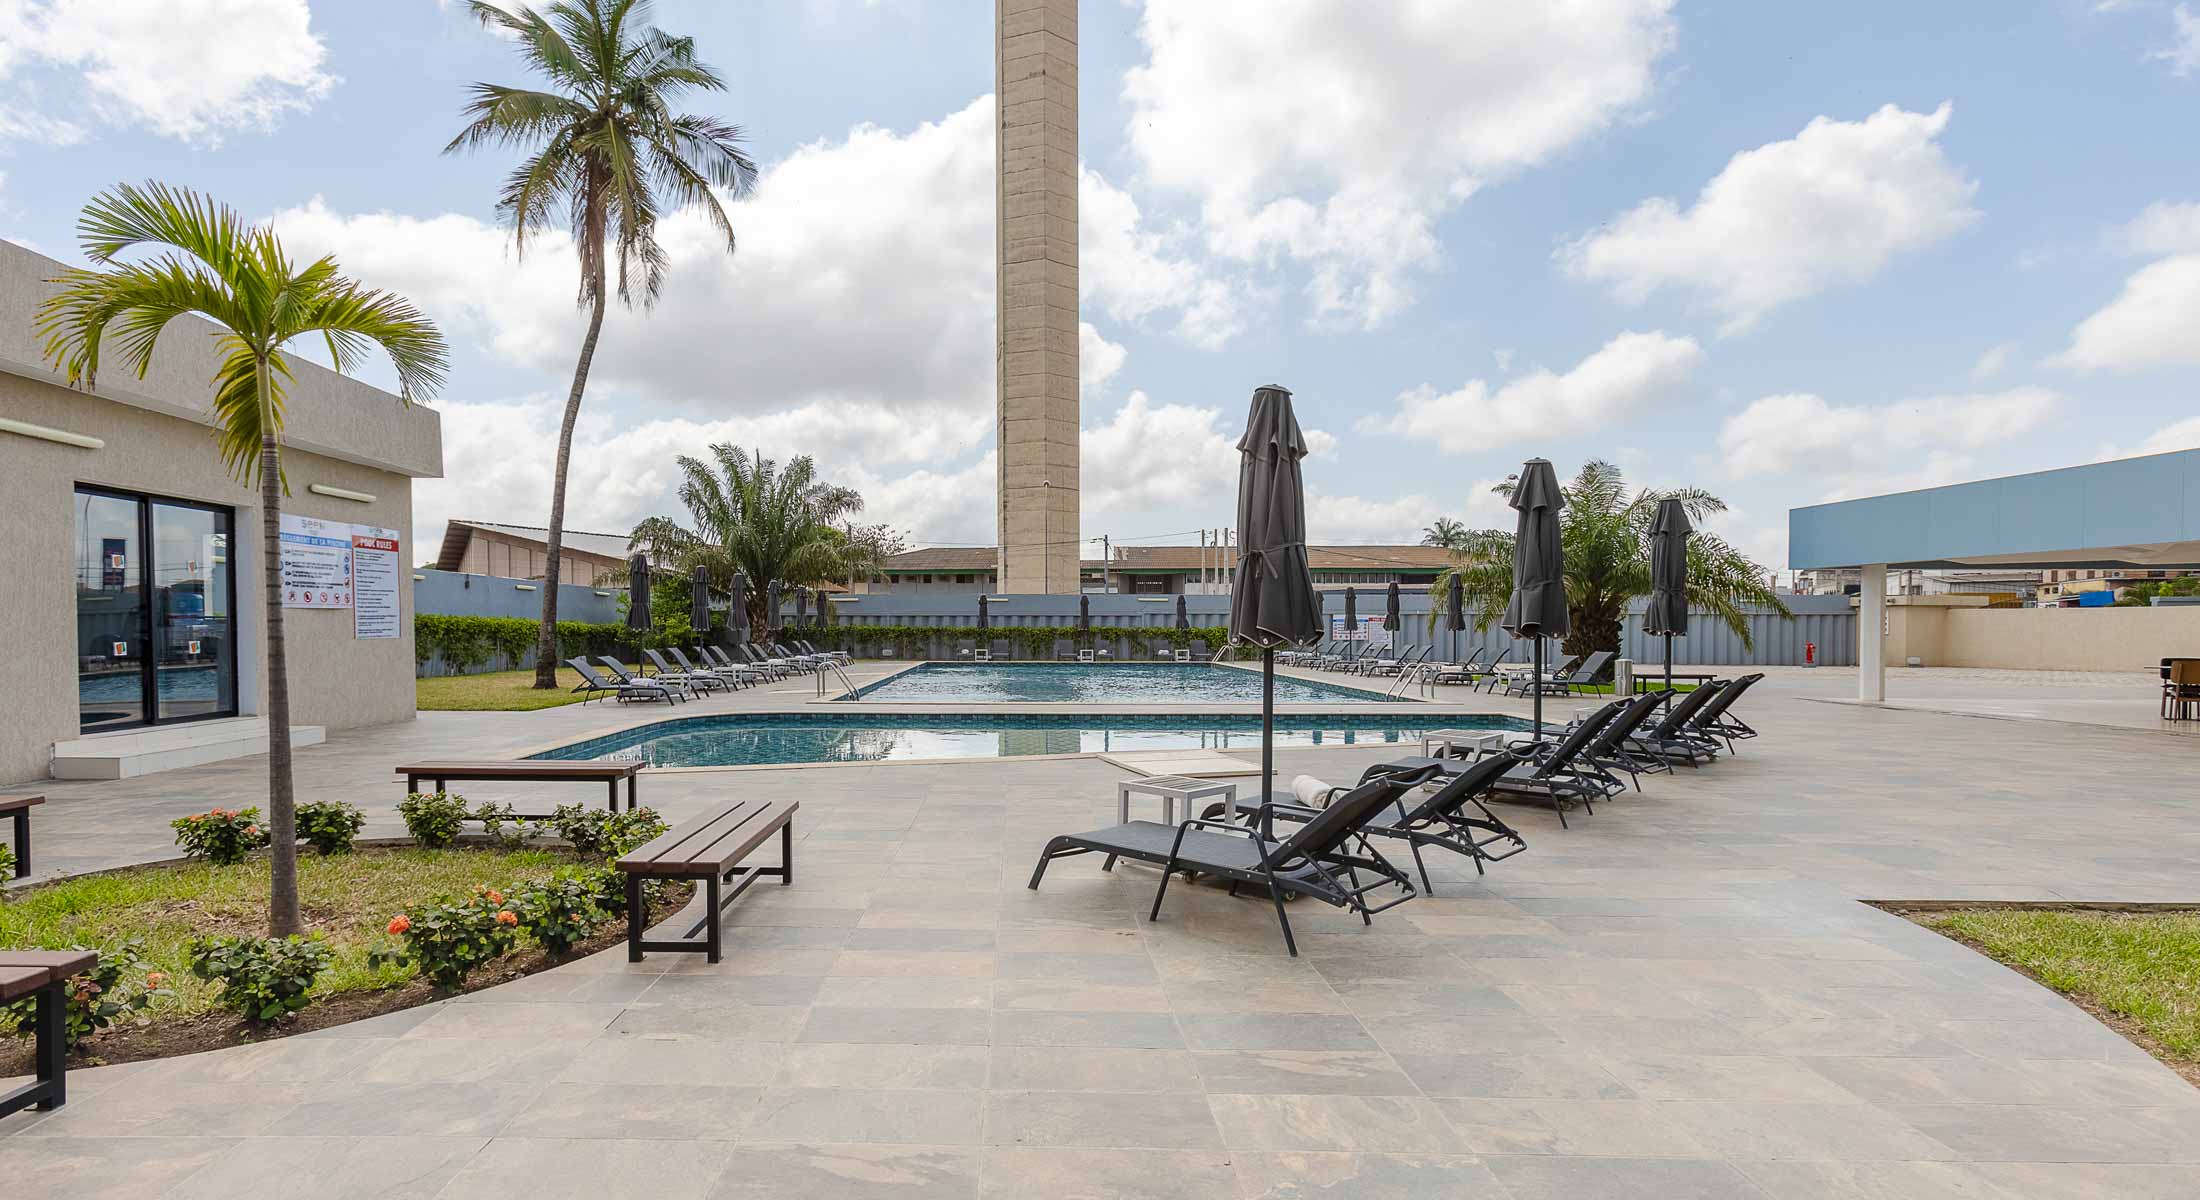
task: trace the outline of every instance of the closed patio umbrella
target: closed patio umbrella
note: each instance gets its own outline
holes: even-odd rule
[[[1455,581],[1449,596],[1448,622],[1451,634],[1451,662],[1460,662],[1458,643],[1460,634],[1463,628],[1463,585]]]
[[[1399,649],[1396,635],[1402,628],[1400,593],[1398,584],[1394,581],[1387,586],[1384,629],[1392,634],[1392,646],[1394,653]]]
[[[1188,614],[1187,599],[1182,593],[1176,597],[1176,628],[1180,630],[1189,630],[1191,626]]]
[[[1089,635],[1091,631],[1091,615],[1089,595],[1080,593],[1078,622],[1077,627],[1080,634]]]
[[[808,622],[808,614],[810,593],[808,588],[797,587],[795,591],[795,623],[797,627],[807,626]]]
[[[650,570],[646,556],[637,554],[630,560],[629,599],[626,626],[630,631],[647,631],[651,626],[650,599]]]
[[[1663,637],[1665,685],[1669,692],[1672,686],[1673,660],[1672,637],[1687,635],[1688,609],[1688,579],[1687,546],[1694,529],[1680,498],[1662,499],[1650,531],[1653,588],[1644,621],[1645,632]]]
[[[708,571],[705,566],[697,565],[691,570],[691,599],[690,625],[699,636],[708,632],[710,624]]]
[[[780,583],[774,579],[767,585],[767,634],[776,636],[783,627],[782,605]]]
[[[1555,470],[1549,461],[1539,458],[1525,462],[1509,502],[1518,514],[1513,569],[1513,588],[1501,624],[1513,637],[1533,639],[1534,739],[1540,741],[1542,731],[1542,679],[1544,638],[1565,636],[1570,631],[1570,612],[1565,591],[1562,533],[1559,514],[1565,503]]]
[[[1356,589],[1348,585],[1344,594],[1344,632],[1348,640],[1346,645],[1351,648],[1356,656],[1359,627],[1357,612]]]
[[[981,630],[989,629],[989,621],[988,600],[987,596],[980,594],[977,598],[977,606],[976,627]]]
[[[741,573],[735,572],[729,588],[728,631],[736,645],[744,645],[751,641],[749,621],[746,606],[746,577]]]
[[[1274,652],[1280,646],[1301,645],[1318,640],[1322,630],[1321,605],[1313,586],[1306,549],[1304,488],[1301,463],[1308,449],[1285,388],[1270,385],[1257,388],[1252,398],[1246,429],[1237,447],[1241,454],[1237,532],[1241,556],[1234,579],[1229,630],[1232,640],[1260,647],[1263,661],[1262,792],[1273,792]]]

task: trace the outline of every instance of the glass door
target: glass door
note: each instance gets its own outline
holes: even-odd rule
[[[81,729],[86,732],[237,714],[235,648],[234,573],[230,558],[232,513],[229,509],[81,488],[76,495],[78,648]]]

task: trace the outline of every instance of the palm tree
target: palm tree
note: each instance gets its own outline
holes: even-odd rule
[[[1425,546],[1437,547],[1456,551],[1464,548],[1472,532],[1461,522],[1447,517],[1439,517],[1425,529],[1420,543]]]
[[[1563,648],[1571,655],[1618,647],[1628,601],[1652,591],[1648,533],[1661,499],[1678,498],[1695,521],[1726,510],[1722,500],[1699,489],[1627,491],[1621,471],[1609,462],[1587,461],[1565,491],[1561,523],[1571,630]],[[1784,616],[1792,614],[1767,583],[1769,573],[1722,539],[1699,531],[1689,541],[1689,604],[1717,615],[1748,646],[1753,645],[1746,614],[1750,606],[1768,607]],[[1511,591],[1514,533],[1509,530],[1472,530],[1454,550],[1454,563],[1432,584],[1432,618],[1447,609],[1453,588],[1464,588],[1463,606],[1475,613],[1475,628],[1484,630],[1502,614]],[[1509,498],[1515,482],[1509,479],[1492,490]]]
[[[465,110],[469,124],[445,147],[445,153],[493,146],[526,148],[529,153],[506,180],[497,204],[498,215],[512,230],[515,253],[523,256],[532,235],[561,222],[570,229],[581,269],[577,302],[590,311],[561,422],[549,515],[535,688],[556,688],[555,632],[563,523],[573,433],[606,310],[610,264],[615,258],[617,298],[631,306],[636,272],[645,309],[658,297],[667,258],[655,235],[665,204],[702,209],[732,254],[736,237],[720,195],[736,200],[753,188],[757,166],[740,148],[742,129],[712,116],[674,113],[673,103],[688,91],[724,91],[723,77],[696,59],[693,40],[648,27],[649,0],[559,0],[542,11],[472,0],[471,13],[485,25],[509,35],[523,61],[550,84],[548,91],[475,83]]]
[[[686,575],[702,565],[715,585],[728,586],[737,571],[748,579],[748,615],[752,628],[767,627],[767,591],[774,582],[801,586],[873,573],[880,564],[883,541],[876,536],[853,537],[839,522],[862,509],[862,499],[855,490],[818,481],[812,458],[798,455],[782,467],[772,460],[724,443],[709,447],[716,465],[683,455],[677,461],[685,477],[677,492],[693,523],[685,527],[672,517],[652,517],[635,526],[630,541],[654,562]]]
[[[93,198],[78,223],[82,253],[100,269],[71,269],[53,281],[62,289],[41,305],[37,325],[48,361],[64,371],[69,385],[94,389],[111,325],[122,363],[142,379],[150,368],[158,336],[172,320],[189,314],[207,318],[223,328],[215,337],[224,354],[213,381],[216,446],[233,475],[260,490],[269,759],[269,823],[272,865],[269,928],[278,937],[301,929],[295,865],[296,836],[286,648],[280,577],[281,454],[285,388],[292,375],[286,348],[301,337],[319,339],[338,371],[350,371],[378,346],[394,364],[403,403],[433,395],[445,379],[449,352],[439,332],[407,299],[345,279],[332,257],[295,268],[270,228],[246,226],[235,211],[188,190],[151,182],[141,187],[124,184]],[[124,262],[118,257],[136,247],[158,248],[140,261]]]

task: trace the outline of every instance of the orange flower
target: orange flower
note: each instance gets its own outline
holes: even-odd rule
[[[402,935],[411,928],[411,923],[406,915],[401,914],[392,918],[387,927],[387,932],[393,935]]]
[[[259,826],[255,825],[248,825],[245,830],[246,835],[251,836],[257,836],[260,832]]]
[[[487,889],[484,893],[485,898],[488,899],[491,903],[501,905],[504,901],[504,896],[496,890],[492,889]]]
[[[517,915],[509,910],[500,910],[496,915],[495,920],[501,925],[517,925]]]
[[[157,988],[165,981],[166,975],[162,972],[154,971],[148,973],[145,978],[145,983],[148,988]]]

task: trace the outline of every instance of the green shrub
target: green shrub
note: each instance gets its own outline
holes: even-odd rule
[[[516,667],[536,646],[540,622],[532,619],[440,614],[415,614],[416,659],[423,664],[437,655],[452,672],[458,675],[487,664],[501,654]],[[611,654],[631,640],[620,624],[561,621],[556,626],[559,657],[563,658],[583,654]]]
[[[512,804],[484,803],[471,814],[471,819],[479,821],[488,840],[499,848],[514,849],[522,847],[531,835],[532,825],[516,817]]]
[[[448,847],[456,840],[462,824],[469,816],[463,796],[440,791],[435,793],[411,793],[397,806],[409,833],[421,847],[431,849]]]
[[[243,861],[249,851],[269,845],[269,835],[259,823],[258,808],[234,809],[213,808],[207,812],[174,819],[170,825],[175,831],[175,842],[190,858],[202,858],[217,866],[234,865]]]
[[[627,812],[613,812],[573,803],[557,806],[543,825],[570,844],[582,858],[593,859],[617,857],[651,840],[666,831],[666,824],[653,809],[643,807]]]
[[[73,1049],[89,1037],[134,1014],[140,1013],[156,998],[171,994],[161,973],[148,971],[142,943],[134,940],[100,948],[96,967],[71,979],[66,988],[66,1044]],[[36,996],[19,999],[0,1011],[0,1026],[24,1037],[35,1036],[37,1019]],[[72,950],[91,949],[83,946],[71,946]]]
[[[334,962],[335,952],[320,934],[279,938],[246,936],[193,939],[188,948],[190,970],[196,977],[221,983],[220,1002],[251,1024],[262,1025],[275,1023],[306,1007],[315,980]]]
[[[12,847],[0,843],[0,883],[13,878],[16,860]],[[4,892],[0,892],[0,898],[4,898]]]
[[[369,953],[370,964],[408,963],[433,985],[446,989],[457,989],[472,970],[507,953],[517,940],[519,919],[500,892],[485,888],[463,901],[442,900],[393,917],[386,930],[401,940],[396,948],[378,947]]]
[[[518,916],[518,927],[554,957],[561,957],[587,938],[609,918],[599,903],[599,884],[573,873],[561,873],[546,881],[527,884],[515,890],[508,905]]]
[[[296,825],[299,838],[324,855],[348,853],[364,824],[364,814],[357,807],[341,801],[321,801],[299,805],[296,810]]]
[[[981,630],[974,626],[935,626],[860,624],[843,621],[828,625],[791,626],[784,630],[785,640],[809,640],[822,648],[849,650],[892,648],[897,656],[907,658],[922,654],[945,655],[958,643],[1008,643],[1024,658],[1052,658],[1058,639],[1084,647],[1120,639],[1134,646],[1163,641],[1173,649],[1185,649],[1199,642],[1216,651],[1229,642],[1227,626],[1196,627],[1182,630],[1172,627],[1123,627],[1095,626],[1089,634],[1081,634],[1073,625],[993,627]]]
[[[611,919],[623,919],[628,915],[626,885],[627,875],[608,865],[575,869],[574,877],[593,890],[596,904]],[[669,883],[660,879],[644,879],[642,889],[645,910],[655,906]]]

